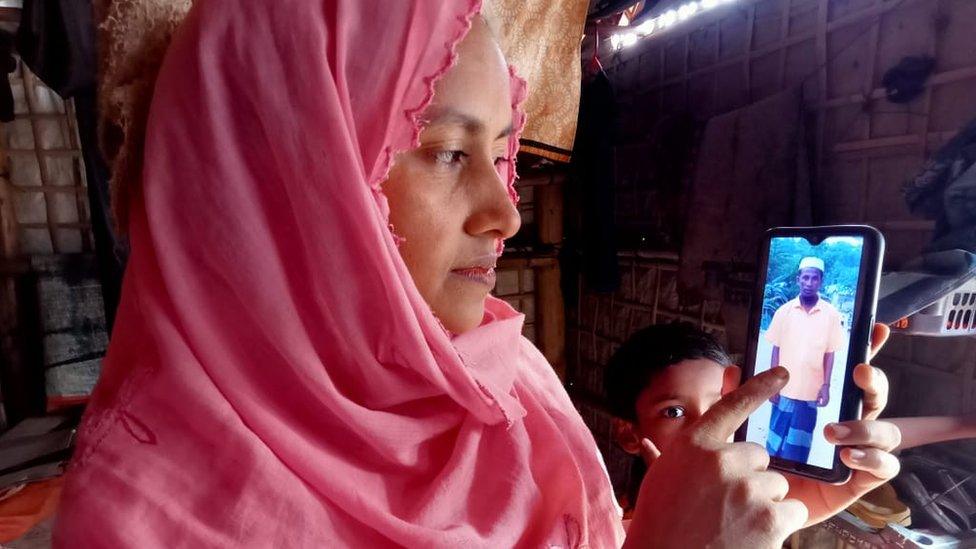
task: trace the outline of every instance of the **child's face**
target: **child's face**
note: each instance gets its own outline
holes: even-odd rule
[[[663,454],[676,436],[691,425],[726,393],[734,389],[739,383],[739,369],[733,366],[726,367],[707,359],[691,359],[682,361],[670,366],[652,378],[648,387],[641,392],[636,403],[638,421],[636,425],[629,422],[618,427],[617,437],[624,449],[632,453],[638,453],[640,437],[650,438]]]

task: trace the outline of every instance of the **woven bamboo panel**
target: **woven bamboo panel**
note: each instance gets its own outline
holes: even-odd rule
[[[3,197],[9,198],[10,207],[0,210],[0,224],[6,229],[4,257],[45,255],[89,252],[93,250],[83,163],[72,104],[62,100],[20,63],[16,71],[9,77],[15,100],[15,121],[3,124],[0,133],[0,148],[5,164],[0,182]]]

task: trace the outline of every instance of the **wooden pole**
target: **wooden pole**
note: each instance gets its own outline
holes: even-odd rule
[[[536,271],[537,282],[536,287],[538,297],[537,306],[537,315],[538,319],[536,325],[540,349],[552,366],[561,380],[565,379],[566,371],[565,348],[565,318],[564,303],[560,285],[561,272],[557,263],[547,268],[541,268]]]

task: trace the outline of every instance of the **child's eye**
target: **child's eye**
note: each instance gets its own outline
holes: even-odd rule
[[[460,150],[444,150],[435,152],[433,156],[436,161],[442,164],[449,165],[453,165],[458,163],[468,156],[466,153]]]
[[[662,416],[670,419],[674,419],[683,417],[686,411],[680,406],[669,406],[661,410]]]

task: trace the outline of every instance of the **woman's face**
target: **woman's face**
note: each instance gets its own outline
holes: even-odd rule
[[[483,21],[476,18],[471,31],[459,45],[457,64],[436,84],[434,99],[424,116],[427,123],[420,136],[421,146],[398,156],[383,189],[389,201],[393,230],[401,239],[400,252],[421,294],[447,329],[456,334],[478,327],[483,318],[485,299],[495,282],[494,270],[499,240],[514,236],[520,225],[519,215],[509,196],[506,182],[500,177],[498,167],[505,162],[513,117],[508,70],[501,53]]]

